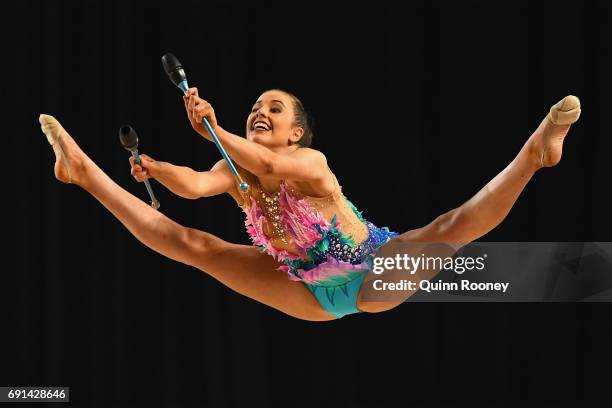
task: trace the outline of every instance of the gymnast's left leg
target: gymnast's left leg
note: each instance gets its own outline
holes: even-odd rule
[[[551,107],[550,111],[535,131],[529,138],[513,161],[474,196],[462,205],[440,216],[426,226],[406,232],[391,241],[395,243],[438,243],[445,244],[453,253],[463,246],[483,236],[502,222],[535,172],[541,168],[555,166],[561,159],[563,142],[571,124],[577,120],[580,114],[580,103],[577,97],[570,95]],[[358,309],[373,312],[388,310],[400,304],[405,300],[390,302],[361,302],[361,291],[358,300]],[[424,279],[432,279],[434,275],[421,277]],[[407,298],[417,291],[405,293]],[[377,275],[378,280],[383,275]],[[365,282],[371,280],[366,277]]]

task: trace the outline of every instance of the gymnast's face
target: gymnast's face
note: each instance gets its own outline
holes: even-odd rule
[[[296,126],[292,98],[288,95],[281,91],[275,90],[270,90],[262,94],[257,100],[253,106],[247,119],[246,128],[247,139],[272,149],[287,147],[297,143],[303,134],[303,129]]]

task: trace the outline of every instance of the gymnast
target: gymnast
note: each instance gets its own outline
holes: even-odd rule
[[[141,166],[130,157],[131,173],[139,182],[152,177],[178,195],[191,199],[229,193],[246,214],[245,226],[254,245],[241,245],[227,242],[212,234],[178,224],[119,186],[86,155],[69,134],[53,116],[41,114],[39,118],[42,130],[55,153],[55,177],[62,182],[78,185],[96,198],[142,243],[168,258],[198,268],[237,292],[296,318],[314,321],[333,320],[352,313],[386,311],[398,306],[402,301],[377,302],[363,300],[362,293],[366,275],[371,276],[373,254],[387,243],[405,244],[418,242],[469,243],[488,233],[504,219],[526,185],[538,169],[555,166],[561,159],[564,138],[581,113],[579,99],[571,94],[555,104],[509,165],[465,203],[441,215],[426,226],[398,234],[367,221],[345,195],[324,154],[309,147],[312,139],[311,121],[300,100],[289,92],[275,89],[266,91],[258,98],[246,120],[245,138],[225,131],[218,123],[211,104],[198,96],[197,88],[190,88],[183,98],[188,118],[194,130],[208,140],[213,140],[202,123],[204,116],[235,163],[241,177],[251,185],[250,189],[242,192],[226,161],[220,160],[209,171],[199,172],[142,155]]]

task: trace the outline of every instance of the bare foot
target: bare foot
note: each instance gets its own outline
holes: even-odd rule
[[[551,107],[550,112],[527,142],[530,146],[530,151],[537,168],[548,167],[554,166],[560,161],[562,154],[563,141],[569,130],[572,123],[577,121],[581,112],[579,99],[573,95],[569,95]]]
[[[56,158],[54,169],[55,175],[58,180],[65,183],[71,183],[79,185],[82,181],[82,177],[86,162],[88,158],[73,139],[53,116],[41,114],[39,120],[43,132],[46,136],[48,141],[53,148]]]

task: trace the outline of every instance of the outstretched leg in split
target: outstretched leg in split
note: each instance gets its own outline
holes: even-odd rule
[[[48,115],[41,115],[39,120],[43,132],[52,146],[56,156],[55,167],[55,176],[60,181],[77,185],[91,194],[103,205],[141,242],[155,251],[171,259],[198,268],[237,292],[297,318],[308,320],[332,320],[336,318],[325,311],[304,285],[299,282],[290,281],[284,274],[276,270],[279,265],[273,258],[263,253],[254,247],[229,243],[209,233],[182,226],[151,207],[119,186],[94,163],[81,149],[55,118]]]
[[[550,111],[524,145],[512,162],[469,200],[462,205],[443,214],[426,226],[406,232],[391,241],[395,245],[410,244],[414,246],[415,254],[421,251],[415,247],[420,243],[440,243],[447,246],[447,250],[453,253],[461,247],[483,236],[503,221],[529,181],[540,168],[555,166],[561,159],[563,143],[572,123],[576,122],[580,114],[580,103],[577,97],[569,95],[551,107]],[[387,310],[396,306],[404,301],[382,302],[370,302],[362,301],[361,294],[358,303],[359,309],[373,312]],[[436,271],[423,271],[422,279],[432,279]],[[364,279],[364,285],[376,278],[380,279],[382,275],[373,277],[371,272],[369,278]],[[405,292],[406,299],[416,291]],[[434,248],[445,251],[439,247]]]

